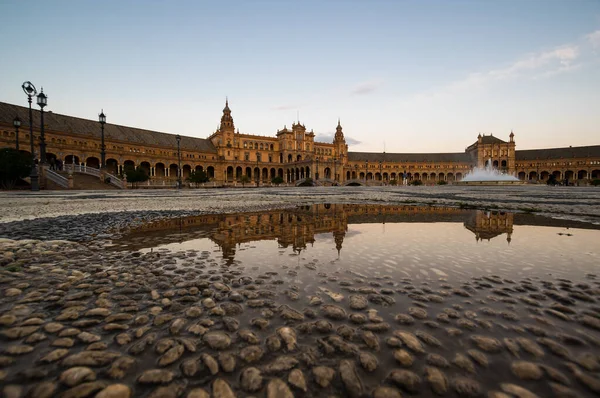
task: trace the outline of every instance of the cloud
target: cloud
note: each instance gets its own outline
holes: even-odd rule
[[[381,86],[383,82],[380,80],[371,80],[358,84],[350,91],[351,95],[364,95],[369,94],[375,91]]]
[[[587,39],[594,49],[596,49],[600,48],[600,29],[596,31],[591,33],[587,35],[586,34],[586,39]]]
[[[474,90],[490,84],[518,78],[533,79],[547,78],[577,70],[593,62],[594,53],[593,49],[600,48],[600,30],[586,35],[574,42],[558,46],[548,50],[528,54],[502,67],[481,72],[471,73],[464,78],[431,91],[418,94],[416,99],[428,99],[449,96],[462,92]]]
[[[322,142],[329,143],[333,142],[334,138],[334,133],[326,133],[324,134],[317,134],[315,137],[315,142]],[[362,143],[362,142],[347,136],[345,136],[346,143],[350,146],[354,145],[358,145]]]

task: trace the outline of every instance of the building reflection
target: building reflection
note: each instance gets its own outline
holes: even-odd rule
[[[485,239],[489,240],[505,233],[509,242],[513,231],[513,213],[490,212],[444,207],[401,205],[383,205],[320,204],[283,210],[230,214],[208,215],[169,219],[143,225],[130,232],[120,243],[130,249],[138,249],[201,238],[208,238],[220,248],[225,259],[233,261],[237,248],[245,243],[267,240],[275,240],[280,248],[290,248],[298,254],[314,243],[317,235],[331,234],[338,254],[341,252],[349,224],[378,223],[419,223],[450,222],[463,223],[466,229],[474,233],[477,241]]]

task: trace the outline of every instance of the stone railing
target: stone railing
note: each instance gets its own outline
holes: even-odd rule
[[[106,173],[104,178],[108,179],[108,183],[109,183],[121,189],[125,189],[127,188],[127,184],[126,180],[123,180],[114,175],[110,174],[111,173]]]
[[[45,178],[51,181],[64,188],[69,188],[69,181],[68,179],[45,166],[43,171]]]
[[[87,174],[95,176],[100,177],[100,169],[95,168],[86,166],[87,165],[81,165],[65,164],[64,167],[65,171],[70,172],[77,172],[85,174]]]

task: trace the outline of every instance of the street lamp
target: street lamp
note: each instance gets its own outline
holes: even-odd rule
[[[182,189],[182,182],[181,177],[182,173],[181,166],[181,158],[180,143],[181,137],[178,133],[176,136],[177,143],[178,159],[178,176],[177,183],[178,189]]]
[[[257,165],[256,180],[257,187],[259,187],[260,177],[260,170],[258,165],[259,163],[260,154],[258,151],[256,154],[257,161]]]
[[[16,135],[16,150],[19,151],[19,128],[21,125],[21,121],[19,117],[17,116],[16,116],[13,121],[13,126],[15,127]]]
[[[39,191],[39,185],[37,167],[35,163],[34,144],[33,134],[32,113],[32,96],[36,95],[37,91],[34,85],[31,82],[27,81],[22,84],[22,88],[28,97],[29,111],[30,149],[32,160],[32,165],[30,175],[30,182],[32,191]]]
[[[106,122],[106,116],[103,112],[103,109],[99,115],[99,122],[101,125],[101,163],[100,168],[104,170],[106,166],[105,161],[105,149],[104,130],[104,126]]]
[[[43,92],[43,86],[40,93],[37,96],[37,104],[41,109],[41,113],[40,140],[40,162],[43,166],[46,162],[46,147],[44,129],[44,108],[47,104],[47,96]]]

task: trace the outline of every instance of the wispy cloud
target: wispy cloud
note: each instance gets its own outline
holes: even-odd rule
[[[574,71],[593,61],[594,53],[593,48],[600,48],[600,30],[584,36],[575,42],[561,45],[551,49],[529,54],[501,67],[482,72],[471,73],[463,79],[451,83],[430,92],[418,94],[417,98],[431,98],[454,94],[483,87],[492,83],[521,78],[530,79],[548,78],[561,74]]]
[[[325,133],[323,134],[317,134],[315,137],[315,142],[333,142],[334,138],[334,133]],[[358,145],[362,143],[361,141],[354,139],[345,135],[345,137],[346,143],[350,146],[354,145]]]
[[[585,36],[594,49],[596,49],[600,48],[600,30],[596,30],[596,31],[591,33]]]
[[[377,90],[382,85],[383,81],[381,80],[368,80],[370,81],[363,82],[353,87],[350,92],[353,95],[364,95],[369,94]]]

